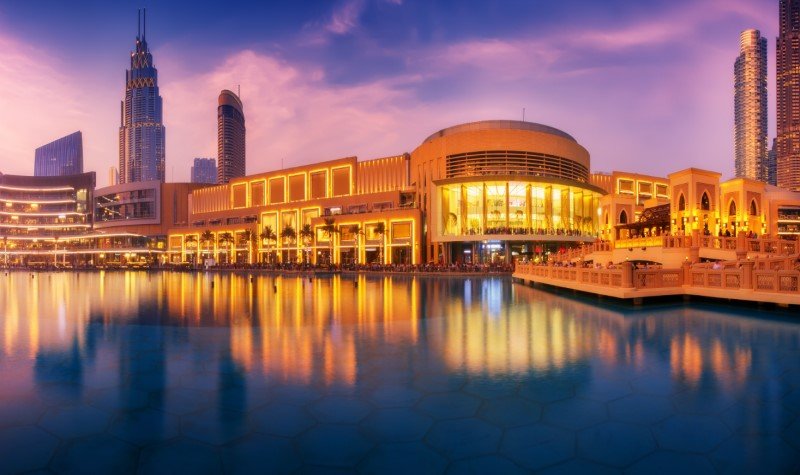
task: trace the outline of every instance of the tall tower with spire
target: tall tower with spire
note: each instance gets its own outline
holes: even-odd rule
[[[139,27],[135,43],[135,50],[131,52],[130,69],[126,71],[125,96],[121,104],[121,118],[119,132],[119,182],[123,183],[154,180],[165,181],[165,129],[162,116],[162,99],[159,93],[156,69],[146,41],[146,11],[139,10]]]
[[[767,181],[767,155],[769,147],[767,136],[768,119],[767,98],[767,40],[761,36],[759,30],[749,29],[742,32],[740,36],[740,53],[734,64],[734,118],[735,172],[737,177],[744,177],[761,181]]]

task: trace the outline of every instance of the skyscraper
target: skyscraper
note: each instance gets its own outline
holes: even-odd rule
[[[779,0],[779,35],[776,41],[777,151],[777,184],[782,187],[794,190],[800,190],[800,0]]]
[[[83,173],[83,158],[82,133],[78,131],[35,149],[34,176],[59,176],[80,174]]]
[[[126,80],[125,97],[121,104],[121,124],[119,130],[119,183],[158,180],[165,181],[165,130],[162,120],[162,99],[159,93],[156,69],[146,41],[146,17],[140,13],[139,28],[135,44],[135,49],[131,54],[131,67],[126,72]]]
[[[191,170],[191,182],[195,183],[212,184],[217,182],[217,166],[214,158],[195,158]]]
[[[734,64],[734,100],[735,124],[734,128],[735,152],[735,173],[737,177],[744,177],[766,182],[766,166],[768,145],[767,140],[767,42],[757,29],[747,29],[740,34],[740,53]]]
[[[776,139],[773,139],[772,145],[770,149],[767,154],[767,159],[765,167],[766,175],[764,181],[771,185],[777,185],[777,158],[776,160],[777,150]]]
[[[219,94],[218,105],[218,150],[217,183],[228,183],[231,178],[245,176],[245,118],[243,112],[243,105],[239,97],[230,90],[224,90]]]

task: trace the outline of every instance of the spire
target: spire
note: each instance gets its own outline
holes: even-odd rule
[[[147,40],[145,39],[146,35],[146,8],[144,8],[143,10],[142,8],[143,14],[143,23],[142,36],[142,40],[143,42]]]
[[[141,9],[137,9],[137,40],[139,40],[141,36]]]

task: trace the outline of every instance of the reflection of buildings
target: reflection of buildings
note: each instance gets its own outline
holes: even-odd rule
[[[800,336],[796,325],[732,316],[728,313],[671,307],[646,311],[616,311],[515,284],[508,280],[387,278],[352,277],[316,279],[258,277],[251,283],[247,275],[216,275],[213,289],[207,277],[184,273],[156,274],[130,273],[58,274],[52,280],[11,273],[0,296],[0,352],[5,357],[25,356],[24,362],[38,357],[41,380],[62,370],[82,378],[95,376],[86,359],[100,359],[125,373],[155,365],[147,383],[161,385],[176,373],[169,368],[200,356],[219,377],[264,378],[288,384],[357,385],[381,380],[380,367],[390,360],[393,369],[411,374],[431,368],[482,377],[572,374],[585,384],[621,368],[655,371],[686,387],[708,385],[729,391],[740,390],[753,374],[766,374],[775,367],[773,348],[794,347]],[[139,356],[133,341],[143,342],[158,352]],[[281,298],[274,298],[273,283]]]
[[[34,176],[54,176],[75,175],[83,173],[83,156],[82,133],[78,131],[37,148],[35,152]]]

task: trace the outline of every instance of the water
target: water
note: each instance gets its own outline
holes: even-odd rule
[[[0,277],[0,473],[13,473],[45,468],[60,473],[247,473],[322,472],[337,468],[372,473],[513,472],[578,473],[627,469],[634,473],[788,472],[800,470],[800,319],[725,306],[672,304],[636,309],[561,296],[517,284],[506,278],[462,278],[352,277],[308,278],[213,274],[120,272],[112,273],[16,273]]]

